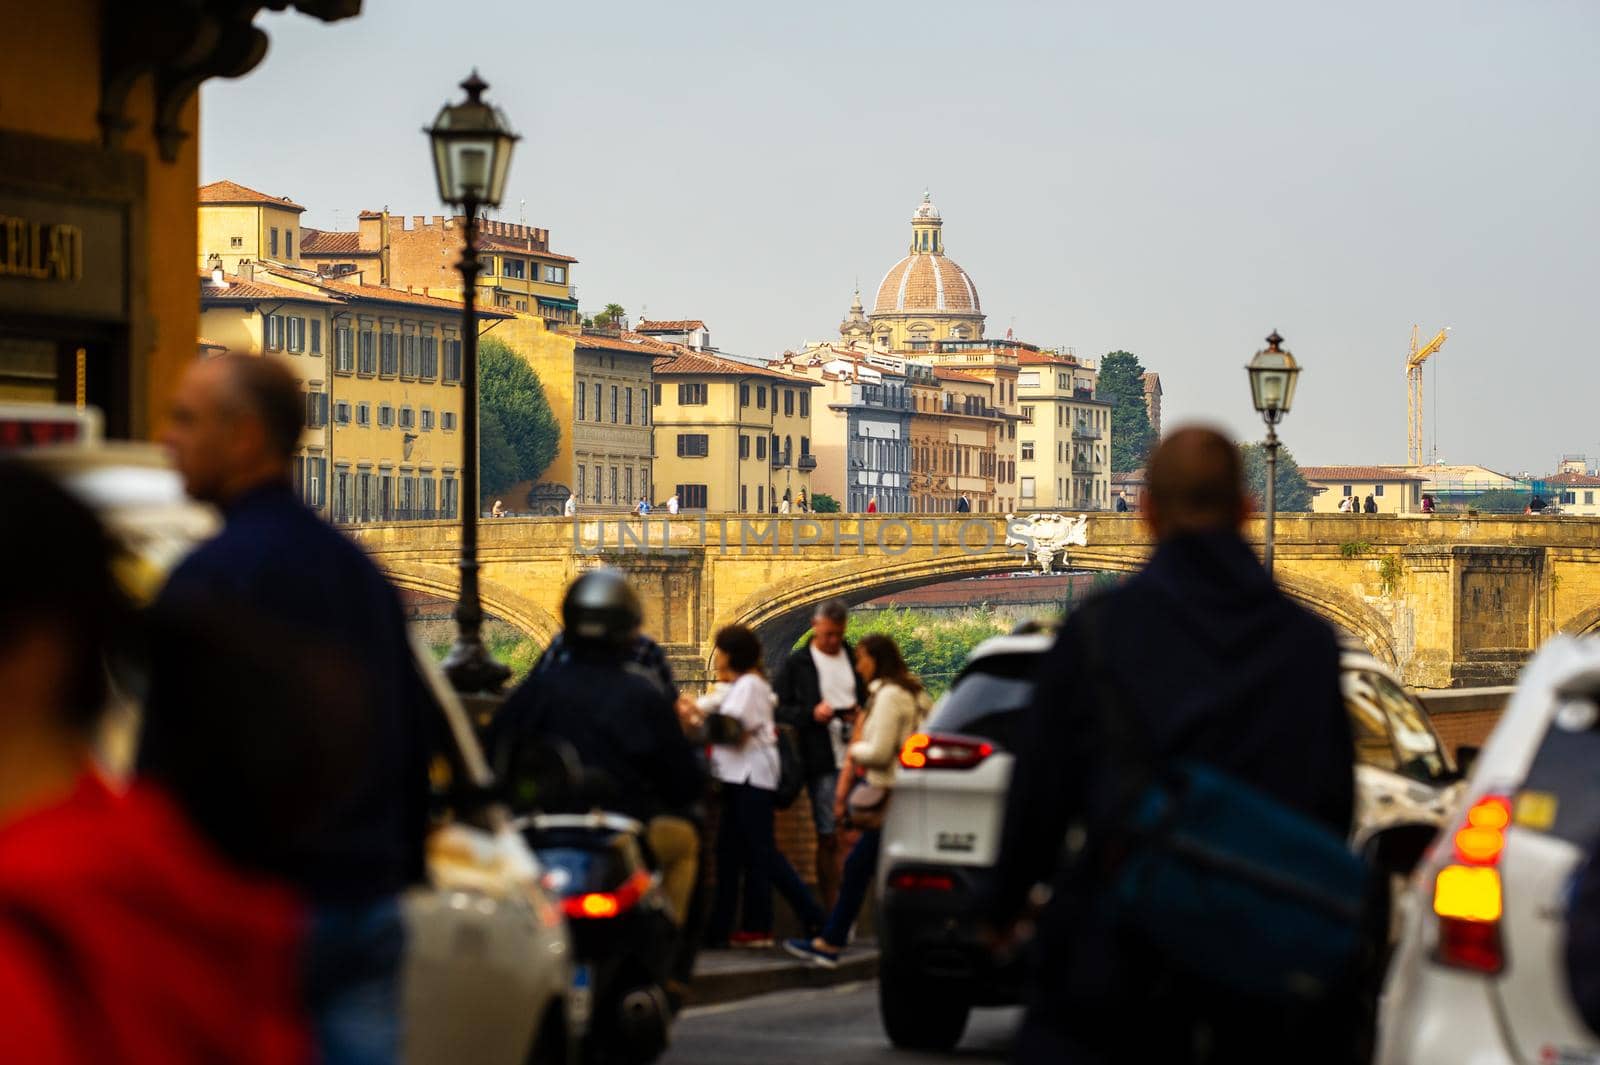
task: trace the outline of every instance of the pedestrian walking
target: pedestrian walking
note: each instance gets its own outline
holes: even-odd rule
[[[819,895],[830,909],[836,902],[841,872],[835,797],[856,710],[867,701],[867,687],[853,666],[853,650],[845,641],[849,607],[843,600],[832,599],[819,604],[813,615],[810,634],[804,645],[790,654],[776,677],[777,720],[794,729],[810,800],[816,837],[815,872]]]
[[[737,745],[719,744],[712,747],[712,774],[722,785],[716,854],[716,892],[709,924],[709,940],[714,944],[730,943],[743,885],[740,939],[747,944],[772,945],[773,919],[771,892],[774,887],[785,899],[808,934],[813,934],[822,926],[823,912],[816,899],[777,847],[774,834],[775,798],[782,768],[774,715],[777,699],[761,670],[762,647],[756,635],[747,627],[734,625],[719,630],[714,639],[717,678],[729,686],[716,711],[738,722],[743,738]]]
[[[97,767],[95,738],[110,702],[108,665],[131,651],[129,604],[114,580],[112,541],[88,508],[44,475],[14,462],[0,463],[0,555],[17,562],[0,591],[0,933],[0,1061],[21,1063],[160,1062],[175,1065],[301,1065],[311,1059],[311,1035],[304,1018],[299,963],[305,913],[292,890],[234,866],[177,797],[155,781],[116,784]],[[249,815],[263,796],[243,789],[207,795],[214,808]],[[234,751],[206,751],[212,780],[228,780]],[[231,719],[236,706],[230,690],[212,689],[212,719]]]
[[[958,500],[956,509],[958,513],[970,513],[971,509],[971,502],[967,495],[963,493]]]
[[[645,497],[641,496],[636,505],[636,513],[642,517],[648,517],[652,509],[651,505]]]
[[[785,949],[791,954],[829,968],[836,966],[874,878],[879,855],[883,817],[893,795],[896,760],[903,746],[932,704],[920,682],[907,668],[897,644],[887,635],[871,634],[862,638],[855,651],[856,672],[868,685],[869,699],[858,727],[858,737],[850,746],[835,805],[835,816],[862,830],[845,861],[839,894],[818,937],[786,939]]]
[[[1365,500],[1364,512],[1367,514],[1374,514],[1378,513],[1378,508],[1374,496],[1369,494]]]
[[[781,501],[779,508],[779,515],[788,515],[791,511],[791,499],[787,492],[786,492]]]
[[[574,517],[576,510],[576,496],[569,493],[563,507],[563,513],[565,517]]]
[[[1353,497],[1348,495],[1341,498],[1340,502],[1337,509],[1339,513],[1346,514],[1351,513]]]
[[[1436,512],[1436,503],[1434,497],[1430,494],[1423,494],[1421,501],[1422,514],[1432,514]]]
[[[1128,506],[1126,498],[1124,494],[1120,492],[1116,495],[1115,506],[1115,512],[1120,513],[1124,513],[1128,511]]]
[[[1227,889],[1217,894],[1201,923],[1231,933],[1230,945],[1198,956],[1176,938],[1148,935],[1149,902],[1135,919],[1117,872],[1158,845],[1129,824],[1137,800],[1154,793],[1138,784],[1194,771],[1242,784],[1301,834],[1295,840],[1342,864],[1352,860],[1344,843],[1353,809],[1353,745],[1340,691],[1339,650],[1332,632],[1276,588],[1239,532],[1251,509],[1243,488],[1238,448],[1208,428],[1186,428],[1166,437],[1150,459],[1144,512],[1159,546],[1142,572],[1070,614],[1037,675],[1041,679],[1014,746],[1017,753],[988,915],[1002,943],[1010,942],[1035,884],[1055,881],[1051,900],[1038,918],[1028,1011],[1017,1049],[1020,1062],[1252,1062],[1280,1060],[1289,1045],[1298,1061],[1338,1061],[1346,1026],[1332,1002],[1304,1003],[1247,994],[1217,975],[1216,962],[1261,957],[1279,943],[1280,930],[1249,906],[1229,909]],[[1064,874],[1055,871],[1070,825],[1082,830]],[[1236,874],[1201,870],[1201,879]]]
[[[670,515],[677,515],[679,512],[679,500],[677,494],[675,493],[668,498],[666,505],[666,509]]]
[[[342,801],[328,805],[315,825],[286,843],[286,874],[311,904],[310,936],[305,955],[307,996],[320,1056],[326,1063],[393,1063],[399,1054],[399,975],[405,939],[399,895],[422,878],[428,792],[426,732],[436,708],[417,669],[398,596],[366,554],[305,507],[296,497],[288,473],[304,422],[304,398],[293,373],[276,359],[230,355],[191,364],[180,382],[165,437],[189,495],[223,509],[223,530],[180,563],[160,596],[156,610],[263,619],[315,641],[341,660],[349,703],[367,740],[362,758],[348,761],[349,791]],[[168,694],[184,685],[179,661],[153,670],[139,756],[141,769],[160,778],[185,756],[183,701]],[[345,754],[321,749],[312,732],[288,764],[313,764]]]

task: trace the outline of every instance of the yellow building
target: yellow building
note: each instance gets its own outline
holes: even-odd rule
[[[815,458],[812,451],[813,381],[710,353],[674,346],[674,354],[655,363],[653,393],[656,502],[676,494],[681,508],[722,513],[766,514],[782,510],[787,499],[791,510],[810,499]]]
[[[914,407],[911,422],[911,511],[925,513],[958,512],[963,496],[971,513],[993,512],[998,509],[997,482],[997,441],[1008,423],[993,404],[993,386],[990,381],[959,371],[912,361],[906,368]]]
[[[273,197],[230,181],[217,181],[199,188],[199,268],[210,271],[219,265],[226,273],[236,273],[243,262],[262,262],[290,266],[299,266],[300,216],[306,208],[285,197]]]
[[[1018,359],[1022,352],[1037,349],[1013,340],[956,340],[930,341],[916,357],[929,362],[939,369],[950,370],[987,382],[991,388],[991,404],[1004,423],[1001,431],[996,431],[994,446],[995,508],[1002,513],[1014,511],[1018,504],[1018,424],[1023,416],[1017,403]]]
[[[1095,368],[1072,357],[1027,348],[1019,353],[1018,506],[1022,510],[1053,508],[1084,510],[1111,509],[1114,505],[1110,469],[1111,403],[1096,399],[1097,375]]]
[[[925,194],[912,219],[913,233],[908,255],[890,268],[879,285],[872,313],[868,316],[874,347],[883,351],[924,350],[933,340],[972,340],[983,336],[984,319],[976,287],[963,269],[944,254],[941,214]]]
[[[157,428],[177,378],[195,355],[198,315],[195,297],[195,189],[198,179],[198,89],[212,70],[244,75],[265,52],[263,34],[251,24],[261,4],[227,1],[200,5],[60,0],[47,4],[13,4],[7,9],[4,64],[0,64],[0,400],[82,403],[101,409],[109,435],[147,437]],[[329,22],[358,13],[360,0],[295,0],[297,9]]]
[[[307,386],[307,429],[294,469],[303,500],[337,523],[458,517],[459,471],[462,453],[460,303],[418,293],[320,278],[305,271],[274,270],[246,261],[239,276],[214,272],[201,277],[202,330],[209,343],[247,354],[268,354],[286,359]],[[481,328],[491,330],[507,316],[486,309]]]
[[[1367,498],[1371,498],[1377,513],[1398,514],[1420,513],[1422,488],[1427,478],[1402,467],[1366,466],[1300,466],[1300,472],[1312,490],[1312,513],[1340,513],[1343,500],[1351,500],[1356,513],[1362,512]]]

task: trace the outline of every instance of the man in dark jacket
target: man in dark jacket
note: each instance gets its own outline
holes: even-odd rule
[[[333,1061],[392,1062],[399,1056],[399,975],[404,937],[399,898],[404,888],[422,879],[428,795],[428,733],[435,708],[415,664],[398,596],[362,551],[299,502],[290,484],[289,468],[304,422],[304,398],[292,372],[275,359],[227,356],[193,364],[180,382],[165,437],[190,495],[224,510],[224,530],[189,556],[173,573],[156,606],[157,616],[237,616],[253,624],[286,628],[301,640],[314,641],[342,663],[352,725],[366,738],[359,759],[317,741],[332,734],[312,732],[287,761],[309,765],[344,760],[348,785],[308,830],[279,846],[274,869],[301,890],[313,908],[307,960],[308,999],[322,1058]],[[153,668],[139,755],[140,769],[159,779],[178,776],[189,757],[184,722],[191,711],[181,657],[167,654]],[[215,712],[234,711],[226,691],[217,691]],[[293,726],[298,712],[285,707],[285,727]]]
[[[794,727],[806,776],[817,839],[816,868],[818,891],[825,907],[831,907],[837,895],[840,876],[840,857],[834,808],[843,748],[849,743],[855,712],[866,703],[866,687],[854,670],[852,649],[843,639],[848,620],[848,605],[834,598],[818,605],[812,620],[811,635],[805,645],[791,654],[778,674],[774,687],[779,703],[775,713],[779,723]]]
[[[1247,512],[1237,449],[1218,432],[1194,428],[1176,431],[1152,455],[1143,515],[1159,543],[1145,570],[1068,620],[1040,669],[1037,694],[1022,727],[989,917],[1004,940],[1023,912],[1034,884],[1056,881],[1053,900],[1041,916],[1034,948],[1036,969],[1018,1057],[1021,1061],[1124,1062],[1255,1061],[1293,1045],[1295,1060],[1319,1060],[1338,1040],[1317,1040],[1313,1018],[1295,1018],[1266,1004],[1237,1001],[1176,971],[1154,950],[1092,915],[1099,882],[1088,870],[1056,871],[1069,825],[1081,825],[1088,854],[1115,830],[1121,793],[1102,723],[1109,712],[1129,716],[1157,766],[1181,756],[1217,767],[1342,834],[1348,833],[1353,807],[1353,745],[1339,687],[1339,653],[1333,633],[1276,588],[1238,532]],[[1105,686],[1089,676],[1084,617],[1091,618],[1117,694],[1112,707],[1099,706]]]

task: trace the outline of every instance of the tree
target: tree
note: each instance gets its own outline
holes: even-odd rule
[[[608,328],[619,322],[626,314],[625,308],[616,303],[607,303],[603,310],[586,319],[585,323],[596,328]]]
[[[1507,489],[1494,489],[1479,494],[1463,501],[1463,507],[1483,513],[1511,514],[1522,514],[1532,499],[1531,491]]]
[[[1098,397],[1111,403],[1111,468],[1113,472],[1130,472],[1143,466],[1155,440],[1144,393],[1144,367],[1133,353],[1118,350],[1106,355],[1099,366]]]
[[[536,371],[499,338],[485,338],[479,346],[480,420],[480,455],[481,485],[485,493],[502,492],[520,482],[537,480],[559,452],[561,432]]]
[[[810,509],[814,513],[840,513],[840,508],[838,501],[830,495],[823,493],[812,493]]]
[[[1313,493],[1291,452],[1281,445],[1278,449],[1275,504],[1277,512],[1309,512],[1312,508]],[[1246,488],[1257,510],[1265,510],[1266,466],[1265,445],[1257,443],[1247,443],[1240,446]]]

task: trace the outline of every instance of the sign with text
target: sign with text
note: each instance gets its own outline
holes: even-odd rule
[[[119,320],[126,316],[128,279],[126,220],[121,209],[112,206],[41,197],[0,194],[0,310],[32,315]]]

